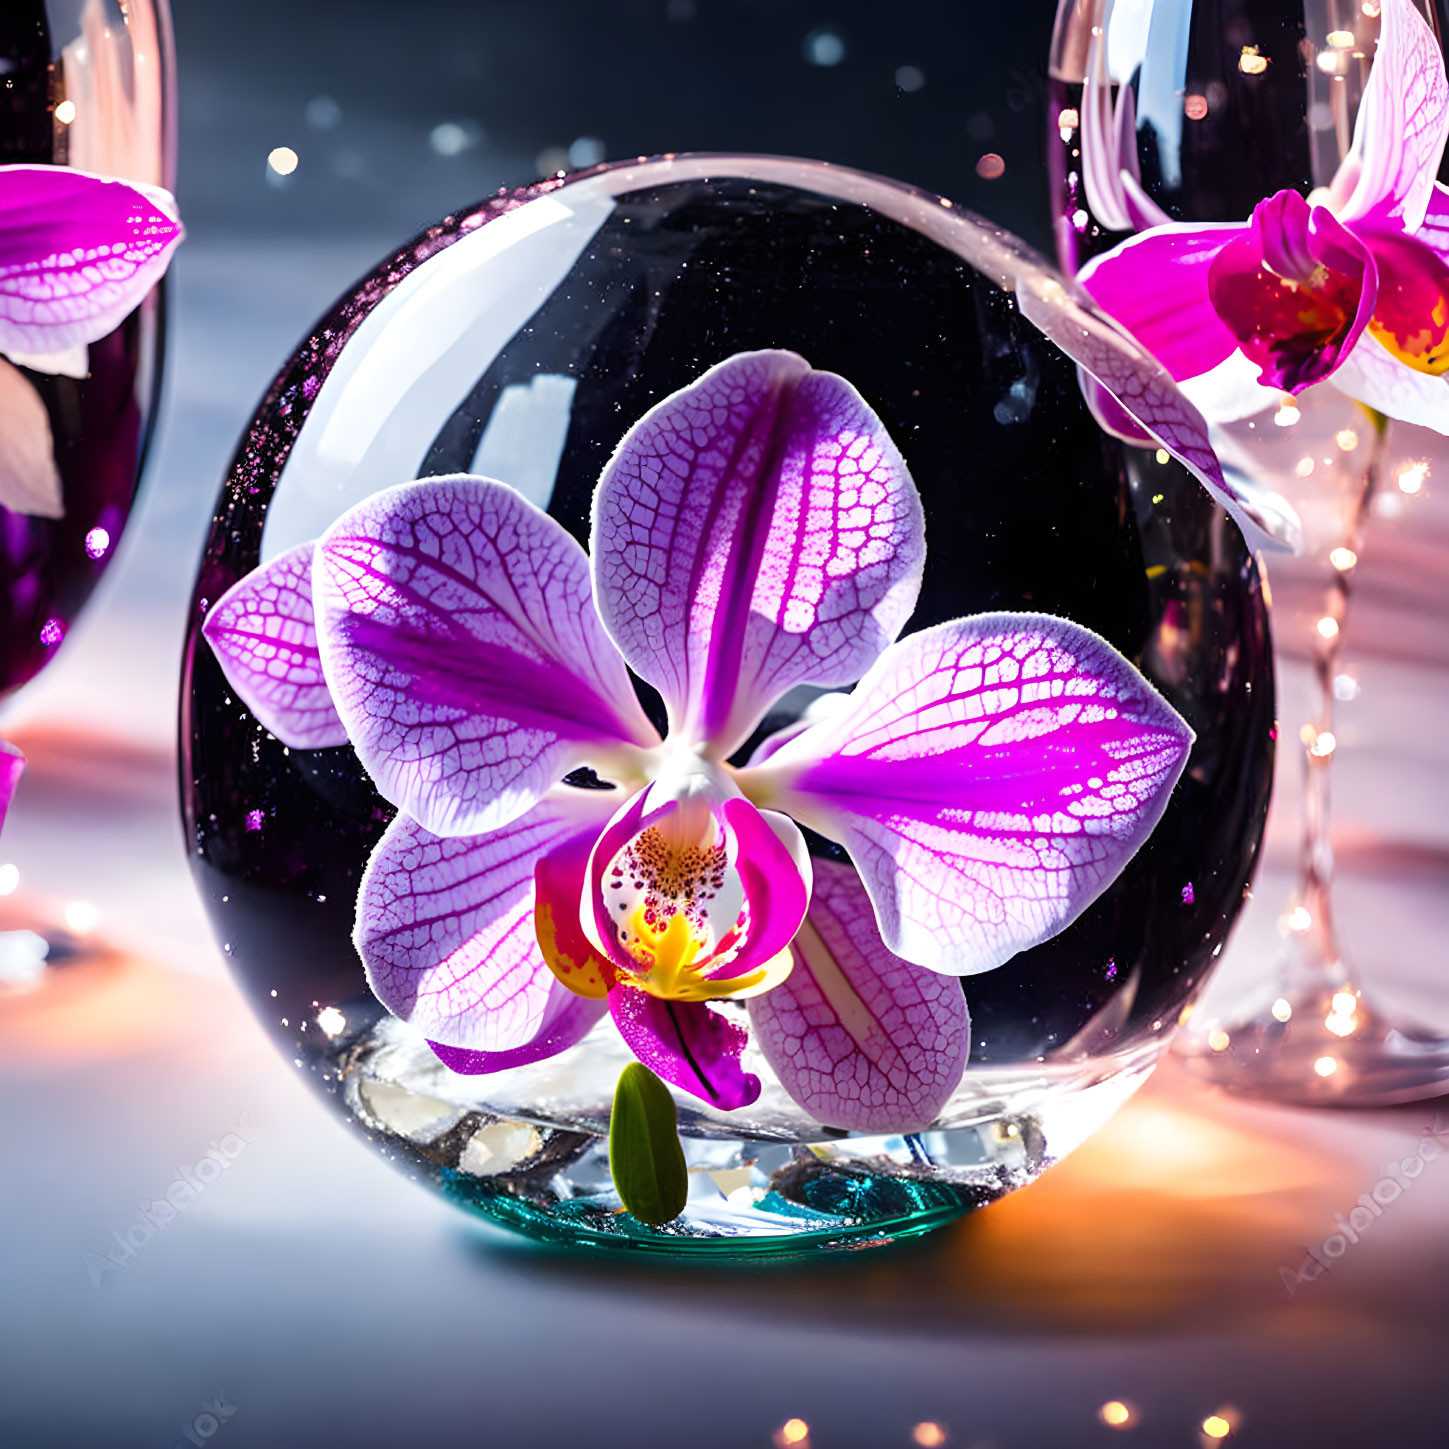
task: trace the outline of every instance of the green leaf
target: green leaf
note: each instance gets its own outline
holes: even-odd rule
[[[675,1219],[685,1207],[688,1186],[685,1159],[678,1136],[675,1103],[667,1088],[648,1068],[637,1062],[625,1066],[616,1086],[609,1136],[609,1159],[611,1174],[624,1208],[638,1220],[651,1226],[660,1226]]]

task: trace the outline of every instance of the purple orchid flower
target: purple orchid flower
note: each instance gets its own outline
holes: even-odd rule
[[[654,1073],[718,1109],[742,1107],[761,1091],[741,1060],[750,1032],[710,1003],[746,1000],[756,1042],[791,1096],[826,1123],[861,1130],[922,1130],[959,1084],[970,1042],[960,975],[987,970],[1061,930],[1109,884],[1153,828],[1186,761],[1192,732],[1131,665],[1095,635],[1061,619],[1004,613],[952,621],[899,640],[920,588],[926,536],[920,496],[884,426],[849,383],[781,350],[736,355],[659,404],[630,430],[605,468],[594,498],[591,552],[506,484],[470,476],[428,479],[385,491],[346,513],[315,546],[298,547],[243,579],[212,607],[203,629],[233,686],[267,729],[298,748],[349,742],[398,815],[375,849],[361,887],[355,937],[373,991],[389,1010],[418,1027],[454,1071],[484,1073],[546,1058],[580,1041],[607,1012],[630,1048]],[[783,694],[804,685],[832,691],[854,684],[850,695],[825,694],[804,722],[766,739],[742,768],[728,764]],[[630,670],[660,692],[669,718],[663,740],[639,706]],[[845,845],[855,866],[810,858],[800,824]],[[613,789],[577,788],[569,777],[584,766]]]
[[[11,361],[0,360],[0,508],[49,518],[63,515],[63,503],[48,414],[38,394],[13,362],[35,371],[86,375],[84,347],[114,330],[160,279],[184,234],[171,194],[156,187],[109,179],[62,166],[0,165],[0,349]]]
[[[5,817],[21,776],[25,767],[25,759],[22,753],[6,741],[0,738],[0,828],[3,828]]]
[[[1079,280],[1091,296],[1167,367],[1211,421],[1231,421],[1328,379],[1351,397],[1387,415],[1449,432],[1449,191],[1434,180],[1449,132],[1449,83],[1435,35],[1408,0],[1383,0],[1380,41],[1357,117],[1352,147],[1331,184],[1307,197],[1284,190],[1258,204],[1247,223],[1154,225],[1083,267]],[[1123,206],[1131,224],[1150,224],[1153,217]],[[1118,181],[1133,196],[1132,177],[1118,169]],[[1097,190],[1111,190],[1098,176]]]

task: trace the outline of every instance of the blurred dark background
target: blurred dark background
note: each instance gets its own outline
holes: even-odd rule
[[[252,0],[245,5],[173,0],[181,71],[181,200],[192,234],[360,230],[398,240],[456,207],[498,187],[525,184],[550,171],[669,150],[752,151],[812,156],[881,172],[942,193],[1005,224],[1045,250],[1049,242],[1043,151],[1044,71],[1054,9],[1051,0],[996,5],[974,0],[416,0]],[[300,164],[286,179],[268,171],[266,156],[280,145],[295,150]],[[989,153],[1005,162],[995,180],[977,175],[977,163]]]

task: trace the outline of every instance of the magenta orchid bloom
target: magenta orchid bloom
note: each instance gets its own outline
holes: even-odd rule
[[[1228,421],[1273,403],[1272,389],[1295,394],[1328,378],[1351,397],[1387,415],[1449,432],[1449,192],[1435,180],[1449,130],[1449,89],[1442,56],[1430,28],[1408,0],[1383,0],[1380,41],[1357,117],[1352,148],[1331,184],[1307,197],[1285,190],[1261,202],[1245,224],[1157,224],[1083,267],[1079,280],[1090,295],[1168,369],[1212,421]],[[1150,224],[1154,216],[1138,207],[1125,209],[1132,224]],[[1118,172],[1129,197],[1138,195],[1130,175]]]
[[[0,508],[46,518],[62,516],[63,504],[49,418],[39,394],[13,363],[34,371],[86,375],[85,347],[114,330],[159,281],[184,234],[172,196],[159,188],[104,178],[62,166],[0,165],[0,350],[10,361],[0,360]]]
[[[1088,630],[1046,616],[998,614],[952,621],[899,639],[921,585],[926,533],[919,493],[884,426],[850,384],[783,350],[736,355],[659,404],[630,430],[605,468],[594,498],[591,552],[506,484],[473,477],[431,478],[382,492],[347,513],[324,535],[247,576],[211,608],[204,631],[242,700],[282,741],[307,749],[348,741],[398,815],[375,849],[360,890],[355,939],[377,998],[424,1033],[443,1062],[459,1072],[490,1072],[546,1058],[578,1042],[607,1013],[632,1051],[660,1077],[718,1109],[740,1108],[761,1091],[741,1059],[751,1032],[710,1003],[746,1001],[755,1040],[789,1094],[830,1126],[895,1132],[924,1129],[960,1083],[970,1028],[960,981],[1058,932],[1108,885],[1156,824],[1187,758],[1192,732],[1124,659]],[[850,686],[734,767],[729,763],[786,692]],[[669,722],[663,739],[640,706],[630,672],[659,691]],[[855,867],[808,854],[802,824],[845,846]],[[582,768],[613,789],[578,787]]]
[[[0,739],[0,828],[3,828],[5,817],[19,781],[25,767],[25,759],[22,753],[6,741]]]

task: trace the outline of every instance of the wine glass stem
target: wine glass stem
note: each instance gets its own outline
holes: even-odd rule
[[[1332,892],[1335,866],[1331,835],[1331,789],[1336,740],[1334,732],[1335,686],[1351,595],[1353,574],[1371,504],[1379,484],[1386,442],[1387,418],[1366,408],[1373,424],[1372,442],[1366,462],[1345,500],[1341,534],[1329,560],[1334,574],[1321,615],[1314,621],[1312,656],[1316,711],[1300,735],[1304,773],[1304,799],[1297,899],[1293,926],[1299,945],[1291,955],[1290,973],[1304,979],[1292,984],[1345,984],[1348,976],[1334,930]]]

